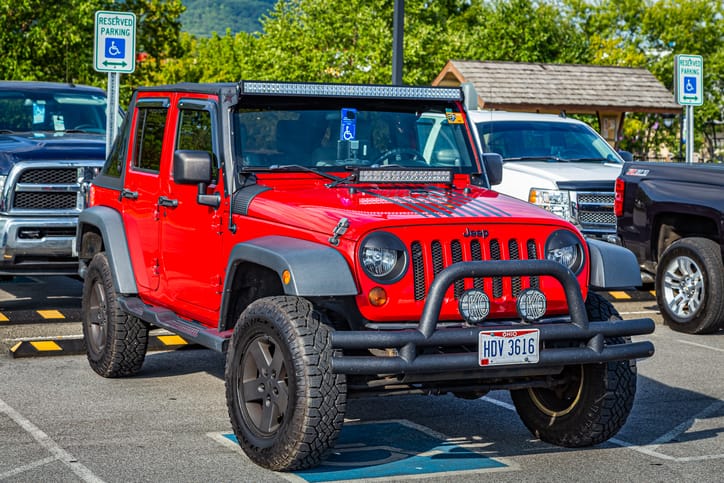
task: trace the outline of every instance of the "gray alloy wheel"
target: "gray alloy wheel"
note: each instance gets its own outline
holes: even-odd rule
[[[724,269],[719,245],[712,240],[696,237],[679,239],[669,246],[662,254],[657,267],[656,284],[657,301],[663,317],[667,325],[674,330],[687,333],[698,334],[715,332],[724,325]]]

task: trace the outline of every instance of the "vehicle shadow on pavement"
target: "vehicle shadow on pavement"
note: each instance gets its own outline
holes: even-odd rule
[[[710,440],[707,446],[720,447],[724,440],[724,401],[691,390],[667,385],[639,373],[637,394],[632,411],[624,427],[612,440],[590,448],[563,448],[537,440],[528,431],[518,417],[508,391],[493,391],[481,399],[471,400],[457,398],[451,395],[434,396],[416,395],[385,397],[364,396],[348,398],[346,420],[353,422],[404,420],[430,429],[446,436],[449,440],[461,445],[484,446],[486,455],[492,458],[517,456],[523,454],[538,454],[587,451],[601,447],[663,445]],[[223,381],[225,360],[224,355],[205,349],[190,349],[149,353],[137,378],[149,380],[203,372]]]

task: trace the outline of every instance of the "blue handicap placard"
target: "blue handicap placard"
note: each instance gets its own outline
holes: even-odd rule
[[[125,58],[125,38],[118,38],[106,37],[105,40],[105,51],[106,57],[111,58]]]
[[[684,92],[688,94],[697,94],[697,78],[692,76],[684,76],[683,79],[684,88]]]

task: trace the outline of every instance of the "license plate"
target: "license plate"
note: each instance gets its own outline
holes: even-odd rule
[[[539,359],[539,329],[519,329],[517,330],[505,330],[483,331],[479,332],[479,362],[481,366],[489,366],[519,364],[537,363]]]

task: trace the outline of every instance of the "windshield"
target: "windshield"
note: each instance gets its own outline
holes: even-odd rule
[[[0,90],[0,133],[39,132],[61,132],[76,131],[104,134],[106,129],[106,100],[104,96],[91,93],[75,92],[71,93],[50,91],[39,88],[22,90]]]
[[[477,126],[484,152],[493,152],[501,154],[504,160],[559,161],[577,161],[621,163],[620,159],[608,143],[587,125],[572,123],[532,121],[479,122]]]
[[[315,106],[315,109],[299,109],[249,108],[239,109],[234,116],[236,157],[241,169],[273,169],[281,167],[313,168],[325,171],[337,171],[342,167],[367,166],[444,167],[466,173],[477,171],[462,115],[446,105],[422,108],[410,104],[410,110],[392,110],[381,102],[359,102],[340,105],[338,100],[327,108],[322,104],[326,101],[312,102],[308,99],[303,104]],[[387,101],[397,108],[399,102]]]

